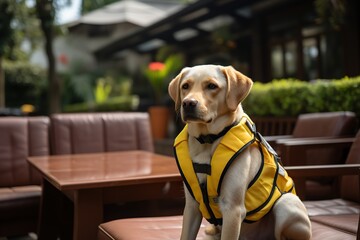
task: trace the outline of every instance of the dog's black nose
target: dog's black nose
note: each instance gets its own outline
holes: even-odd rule
[[[198,103],[198,101],[194,99],[185,99],[183,102],[183,108],[186,109],[194,109]]]

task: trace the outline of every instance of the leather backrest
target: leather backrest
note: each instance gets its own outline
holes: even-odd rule
[[[34,156],[49,155],[49,140],[48,136],[49,126],[49,119],[46,117],[0,117],[0,187],[9,187],[36,184],[40,184],[41,181],[40,174],[28,166],[27,158],[29,156]]]
[[[357,120],[356,115],[352,112],[343,111],[341,112],[313,113],[305,114],[300,115],[297,121],[293,134],[293,138],[321,137],[330,137],[353,136],[356,134],[357,124]],[[310,165],[333,164],[343,164],[346,160],[343,152],[338,151],[331,149],[318,149],[314,150],[308,150],[306,153],[307,156],[306,159],[311,159],[311,162],[306,163]],[[319,180],[324,183],[332,181],[327,178],[323,178]]]
[[[358,175],[354,175],[352,176],[343,176],[341,182],[341,194],[342,198],[353,201],[358,202],[360,201],[359,186],[359,177]],[[346,162],[348,164],[360,164],[360,130],[359,130],[355,138],[355,140],[350,149]]]
[[[88,113],[66,114],[55,114],[51,116],[51,126],[52,154],[64,154],[89,153],[96,152],[104,152],[128,150],[140,150],[153,151],[154,149],[150,128],[149,117],[147,113],[131,113],[120,112],[116,113]]]
[[[297,138],[316,137],[323,137],[346,136],[351,136],[355,135],[356,131],[357,122],[356,115],[352,112],[343,111],[345,112],[335,112],[319,113],[315,113],[303,114],[299,116],[294,129],[293,133],[293,137]]]

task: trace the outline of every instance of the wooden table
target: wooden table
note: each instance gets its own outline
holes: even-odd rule
[[[56,239],[61,224],[58,220],[59,200],[65,196],[73,202],[73,231],[72,240],[89,240],[97,238],[97,226],[104,221],[103,212],[103,204],[118,202],[164,198],[170,196],[178,195],[181,178],[175,160],[171,157],[164,156],[142,151],[126,151],[122,152],[115,152],[86,154],[28,157],[29,164],[41,172],[43,179],[43,189],[38,240],[49,240]]]

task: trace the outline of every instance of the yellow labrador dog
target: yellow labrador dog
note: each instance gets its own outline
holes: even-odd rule
[[[171,81],[168,88],[169,94],[175,102],[176,110],[180,112],[181,118],[186,124],[185,128],[177,137],[174,144],[177,163],[184,181],[186,202],[184,213],[181,240],[195,240],[203,217],[213,224],[206,229],[207,239],[221,239],[225,240],[246,239],[262,240],[275,239],[311,239],[311,225],[305,207],[296,195],[292,180],[280,164],[276,154],[256,130],[255,126],[249,117],[244,113],[241,103],[249,93],[253,83],[251,79],[231,67],[227,67],[211,65],[202,65],[189,68],[184,68],[177,77]]]

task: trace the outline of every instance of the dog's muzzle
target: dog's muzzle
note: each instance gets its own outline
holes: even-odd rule
[[[198,101],[194,99],[184,99],[182,103],[182,112],[183,120],[187,121],[188,120],[195,120],[199,118],[197,111],[197,109]]]

